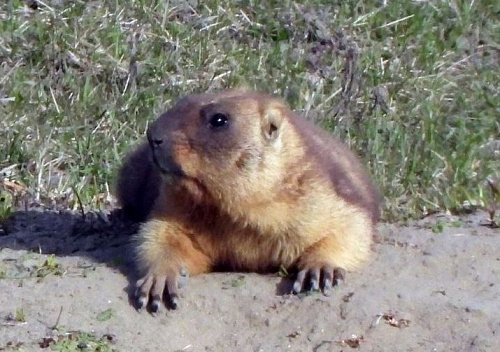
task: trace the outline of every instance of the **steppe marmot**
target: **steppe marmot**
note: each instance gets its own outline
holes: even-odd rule
[[[178,284],[182,276],[206,273],[221,267],[232,270],[264,272],[284,267],[298,272],[293,288],[296,293],[308,289],[328,291],[337,280],[343,278],[343,271],[357,268],[369,255],[375,225],[379,216],[379,195],[357,157],[343,144],[304,118],[293,113],[281,100],[262,93],[237,90],[229,90],[217,93],[192,95],[184,98],[157,119],[147,130],[147,142],[134,151],[122,167],[118,183],[118,197],[126,212],[134,219],[143,222],[137,237],[138,264],[144,276],[137,283],[136,297],[139,308],[148,305],[151,312],[159,309],[165,289],[170,306],[176,309],[178,302]]]

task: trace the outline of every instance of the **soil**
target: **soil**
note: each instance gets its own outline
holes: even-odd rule
[[[109,214],[88,213],[84,218],[78,213],[42,211],[16,212],[0,233],[0,349],[32,351],[56,348],[55,343],[77,331],[91,334],[97,339],[103,338],[110,348],[121,351],[445,351],[500,351],[500,230],[486,226],[488,215],[481,212],[459,217],[435,215],[409,225],[381,224],[370,262],[357,272],[347,273],[346,281],[340,284],[329,297],[316,293],[289,295],[288,290],[292,281],[274,274],[264,275],[249,273],[214,273],[190,278],[188,283],[181,291],[180,307],[176,310],[165,310],[155,315],[136,310],[129,299],[132,284],[136,278],[130,240],[138,226],[125,220],[118,210]]]

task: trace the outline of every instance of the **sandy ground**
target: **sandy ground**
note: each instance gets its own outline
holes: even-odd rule
[[[0,350],[18,349],[26,351],[56,348],[55,342],[68,339],[68,331],[90,332],[97,339],[103,337],[110,348],[121,351],[428,351],[500,351],[500,230],[484,226],[487,216],[483,212],[459,218],[433,216],[407,227],[381,224],[371,260],[362,270],[348,274],[344,283],[335,289],[330,298],[317,293],[294,296],[285,293],[291,281],[278,276],[243,273],[217,273],[190,278],[187,286],[181,291],[181,306],[176,310],[165,310],[156,316],[135,310],[129,300],[130,283],[135,279],[128,241],[137,226],[123,221],[118,213],[103,217],[89,213],[84,221],[79,214],[31,211],[17,213],[0,234]],[[446,224],[442,232],[434,232],[438,223]],[[51,253],[56,256],[43,266]]]

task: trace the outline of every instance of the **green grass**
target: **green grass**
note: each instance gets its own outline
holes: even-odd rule
[[[492,198],[485,183],[487,178],[499,178],[500,163],[500,6],[497,0],[467,1],[386,1],[345,1],[333,6],[331,1],[203,1],[191,8],[178,1],[43,1],[36,10],[28,8],[25,1],[2,1],[0,12],[0,170],[8,168],[4,178],[24,186],[35,201],[75,209],[79,207],[78,197],[87,210],[108,208],[116,170],[126,152],[142,138],[149,122],[181,96],[189,93],[243,85],[281,95],[295,109],[314,119],[340,137],[365,159],[386,200],[384,218],[388,220],[416,217],[438,210],[463,210],[465,204],[487,206]]]
[[[65,274],[66,272],[65,270],[60,263],[57,263],[55,255],[51,254],[42,265],[37,268],[36,269],[36,276],[39,278],[43,278],[48,276],[51,275],[61,276]]]
[[[77,331],[73,331],[68,333],[57,336],[43,338],[39,343],[39,348],[46,348],[50,347],[51,351],[69,352],[86,351],[96,351],[107,352],[118,351],[112,346],[113,338],[111,335],[105,335],[100,338],[95,336],[94,334]]]

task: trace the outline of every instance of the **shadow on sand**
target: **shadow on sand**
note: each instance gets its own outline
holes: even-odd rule
[[[129,219],[121,209],[116,209],[109,213],[89,212],[83,217],[81,213],[66,211],[42,211],[36,210],[18,211],[12,214],[0,232],[0,248],[8,248],[14,250],[24,250],[37,253],[52,254],[59,256],[75,256],[87,258],[98,263],[104,264],[119,270],[128,279],[129,285],[123,289],[128,294],[131,305],[135,306],[133,295],[135,288],[135,283],[139,276],[134,260],[133,242],[132,237],[138,230],[140,224]],[[282,295],[291,292],[293,280],[284,278],[276,286],[276,295]]]
[[[3,231],[0,231],[0,248],[9,248],[13,250],[25,250],[37,253],[52,254],[59,256],[75,256],[86,257],[94,261],[108,265],[118,269],[130,279],[135,278],[137,274],[133,261],[133,252],[131,246],[132,235],[138,231],[139,224],[133,222],[126,217],[121,210],[117,209],[108,214],[93,212],[87,213],[83,217],[81,213],[65,211],[45,211],[31,210],[14,212],[3,226]]]

